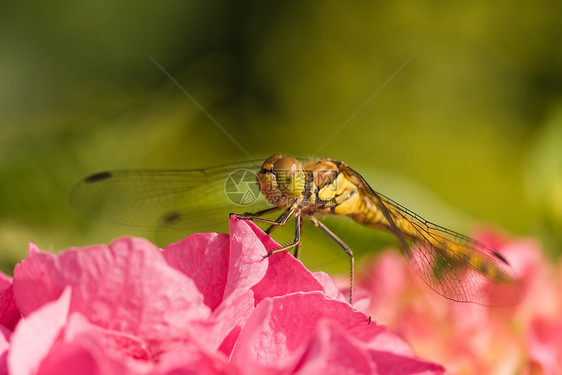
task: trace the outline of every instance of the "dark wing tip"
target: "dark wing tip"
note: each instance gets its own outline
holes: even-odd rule
[[[91,183],[96,182],[107,179],[112,177],[112,173],[110,172],[101,172],[89,176],[84,179],[84,183]]]
[[[507,265],[509,265],[509,263],[502,255],[495,251],[492,251],[493,255]]]
[[[161,224],[165,227],[173,225],[182,219],[182,217],[181,213],[176,211],[172,211],[164,215],[161,220]]]

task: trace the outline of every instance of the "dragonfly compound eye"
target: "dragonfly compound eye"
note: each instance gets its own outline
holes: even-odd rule
[[[281,155],[274,155],[266,160],[263,164],[258,176],[258,181],[262,192],[266,197],[270,203],[279,206],[285,206],[293,202],[295,198],[301,195],[304,190],[306,177],[301,164],[296,159],[289,157],[284,157]]]

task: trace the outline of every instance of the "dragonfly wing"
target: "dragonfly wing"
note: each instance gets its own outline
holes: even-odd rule
[[[71,194],[71,203],[76,210],[86,216],[99,220],[136,227],[181,230],[186,232],[203,230],[207,231],[214,230],[217,224],[227,223],[228,213],[233,212],[257,211],[267,206],[266,200],[261,196],[255,175],[257,169],[255,161],[207,169],[191,170],[133,170],[102,172],[86,178],[75,187]]]
[[[373,191],[371,195],[375,205],[384,211],[384,215],[390,223],[390,230],[398,239],[400,244],[412,267],[425,283],[436,292],[446,298],[459,302],[471,302],[488,306],[499,305],[514,305],[522,299],[524,292],[523,282],[517,277],[505,258],[495,251],[472,239],[429,222],[416,214],[379,193]]]

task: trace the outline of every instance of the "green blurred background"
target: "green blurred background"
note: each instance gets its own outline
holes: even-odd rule
[[[109,241],[118,235],[133,234],[151,238],[152,234],[92,221],[78,216],[68,205],[68,194],[75,182],[93,172],[109,169],[203,167],[248,158],[151,60],[152,55],[255,159],[279,152],[297,156],[327,156],[345,161],[363,174],[373,187],[431,220],[465,233],[481,222],[517,236],[538,236],[551,254],[560,253],[562,214],[562,1],[395,2],[197,1],[72,1],[32,2],[27,0],[0,4],[0,233],[1,269],[7,273],[27,252],[27,241],[36,242],[41,249],[58,251],[68,247]],[[373,238],[336,221],[335,228],[354,249],[375,247]],[[324,246],[333,247],[318,234],[304,235],[312,257]],[[329,138],[345,123],[335,138]]]

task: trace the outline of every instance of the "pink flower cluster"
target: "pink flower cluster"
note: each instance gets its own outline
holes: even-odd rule
[[[526,295],[520,304],[506,308],[489,308],[477,305],[457,303],[445,299],[434,293],[412,272],[405,259],[396,250],[389,250],[377,256],[359,282],[359,288],[370,290],[371,296],[370,306],[365,309],[381,323],[407,341],[416,354],[444,364],[452,374],[562,374],[562,263],[555,265],[542,258],[540,246],[532,239],[510,240],[490,231],[482,230],[474,238],[498,251],[506,258],[524,282]]]
[[[124,238],[105,246],[69,249],[57,255],[40,251],[35,245],[30,245],[29,256],[15,267],[13,279],[3,275],[0,281],[0,374],[228,374],[444,374],[443,367],[415,356],[405,342],[386,328],[351,307],[330,278],[322,273],[312,273],[289,254],[280,253],[268,258],[263,256],[279,246],[252,223],[232,219],[230,234],[195,234],[162,250],[142,239]]]

